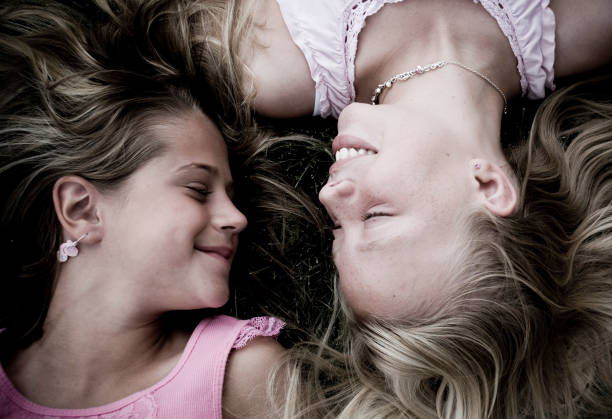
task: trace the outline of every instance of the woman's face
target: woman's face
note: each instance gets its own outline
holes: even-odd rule
[[[228,282],[230,267],[238,245],[238,234],[247,224],[246,217],[232,204],[232,181],[225,144],[215,125],[201,113],[192,112],[182,117],[170,118],[155,128],[157,134],[167,146],[165,151],[136,171],[119,190],[105,197],[107,211],[111,212],[106,228],[103,242],[108,259],[114,261],[115,272],[120,272],[133,296],[140,298],[157,310],[189,309],[222,306],[229,296]]]
[[[336,225],[334,232],[333,257],[338,270],[341,287],[348,303],[358,315],[369,314],[392,318],[421,314],[429,308],[448,288],[445,282],[445,273],[459,249],[462,223],[474,200],[477,183],[472,176],[468,152],[448,144],[460,133],[436,113],[415,110],[408,114],[394,105],[371,105],[355,103],[343,110],[338,122],[338,136],[332,145],[338,159],[330,169],[330,178],[318,195]],[[345,152],[343,148],[365,149],[367,151]]]

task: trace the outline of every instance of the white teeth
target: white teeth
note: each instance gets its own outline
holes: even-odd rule
[[[344,147],[335,152],[335,157],[336,161],[354,157],[365,155],[370,155],[377,154],[373,150],[369,150],[361,148],[350,148]]]

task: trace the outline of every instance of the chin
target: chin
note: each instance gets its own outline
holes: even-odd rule
[[[205,308],[218,308],[226,304],[230,297],[229,280],[228,278],[221,275],[212,275],[208,272],[196,276],[187,292],[190,296],[191,303],[197,306],[196,309]]]
[[[226,304],[229,299],[230,292],[228,287],[223,288],[225,289],[220,289],[211,294],[210,292],[206,293],[205,298],[202,300],[206,302],[206,308],[217,308],[221,307]]]

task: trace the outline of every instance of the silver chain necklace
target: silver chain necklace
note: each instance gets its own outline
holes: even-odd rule
[[[407,80],[417,75],[423,74],[427,72],[441,68],[447,65],[455,65],[476,75],[490,84],[502,97],[504,104],[504,115],[507,111],[507,100],[504,93],[490,78],[476,70],[454,61],[446,61],[442,60],[434,63],[423,66],[420,65],[413,69],[406,72],[400,73],[392,77],[383,83],[378,85],[373,92],[371,99],[371,104],[375,105],[379,103],[379,97],[385,89],[391,88],[396,81],[402,81]]]

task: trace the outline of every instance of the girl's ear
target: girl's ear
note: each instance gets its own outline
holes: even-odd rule
[[[495,215],[503,217],[511,215],[515,209],[518,203],[517,187],[512,177],[505,172],[501,167],[496,164],[483,159],[476,159],[472,161],[472,173],[479,186],[479,193],[484,203],[485,207]]]
[[[98,205],[99,199],[99,192],[91,183],[79,176],[64,176],[56,181],[53,190],[53,199],[55,211],[66,235],[65,239],[75,240],[85,234],[88,234],[81,242],[94,243],[101,240],[103,232],[102,225],[102,221]]]

